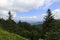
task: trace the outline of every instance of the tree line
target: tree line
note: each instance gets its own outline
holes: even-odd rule
[[[33,25],[29,24],[31,23],[23,22],[19,21],[17,24],[13,19],[12,21],[12,16],[10,10],[8,14],[9,14],[9,18],[6,20],[5,20],[1,18],[0,19],[0,26],[5,30],[9,32],[17,34],[21,36],[29,39],[30,40],[37,40],[41,39],[46,40],[60,40],[60,20],[55,20],[53,15],[52,14],[50,9],[47,10],[47,15],[44,17],[45,21],[44,19],[43,24]]]

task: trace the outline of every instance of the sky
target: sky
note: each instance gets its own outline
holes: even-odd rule
[[[52,14],[53,14],[55,19],[60,19],[60,0],[0,0],[0,18],[2,18],[6,20],[7,18],[8,20],[8,12],[10,11],[13,17],[12,19],[16,21],[20,21],[18,20],[29,22],[34,22],[43,21],[45,16],[46,16],[48,8],[49,9],[51,9]]]

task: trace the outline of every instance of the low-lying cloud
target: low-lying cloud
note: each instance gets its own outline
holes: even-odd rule
[[[34,9],[38,10],[36,9],[43,7],[41,6],[45,6],[42,8],[49,8],[49,6],[50,6],[54,3],[60,0],[0,0],[0,17],[5,19],[9,18],[7,17],[8,15],[8,11],[12,11],[11,12],[13,16],[13,19],[18,16],[16,16],[17,13],[15,12],[19,12],[17,11],[22,12],[28,11]],[[30,17],[27,17],[29,18],[23,17],[21,18],[26,19],[24,18],[28,19],[36,19],[40,17],[34,16]],[[55,19],[57,17],[56,15]],[[42,16],[41,15],[41,17],[42,17]]]

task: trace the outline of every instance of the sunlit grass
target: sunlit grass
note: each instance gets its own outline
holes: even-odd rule
[[[26,39],[16,34],[10,33],[6,31],[1,28],[0,29],[0,40],[29,40],[27,39]]]

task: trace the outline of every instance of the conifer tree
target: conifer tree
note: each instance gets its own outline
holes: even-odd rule
[[[45,38],[45,34],[50,31],[54,31],[54,24],[55,26],[54,22],[55,20],[52,14],[50,9],[48,9],[47,13],[48,13],[46,17],[45,16],[45,21],[43,23],[43,29],[42,38]]]
[[[10,10],[8,14],[10,15],[9,16],[8,20],[12,20],[12,16]]]

